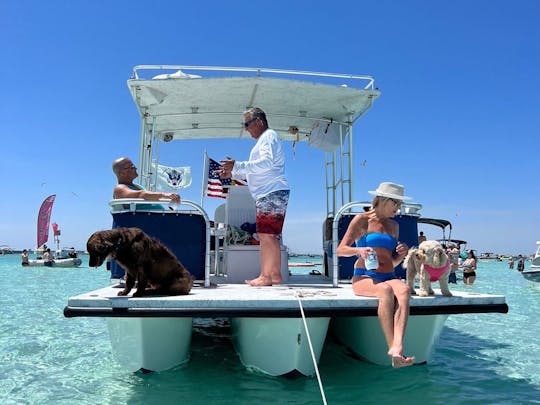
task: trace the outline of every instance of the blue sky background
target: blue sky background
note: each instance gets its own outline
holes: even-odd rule
[[[45,196],[58,194],[52,217],[62,231],[62,245],[83,248],[91,232],[111,227],[108,205],[115,182],[110,163],[123,154],[138,161],[139,119],[126,85],[135,64],[172,64],[262,67],[373,75],[382,94],[370,111],[355,125],[355,200],[367,200],[380,181],[394,181],[405,185],[407,194],[423,205],[423,216],[449,219],[454,225],[453,237],[469,240],[469,248],[500,253],[532,253],[540,236],[539,132],[540,102],[540,4],[537,0],[377,1],[214,1],[17,1],[0,1],[0,35],[2,94],[0,101],[2,148],[1,170],[3,191],[0,206],[0,243],[17,248],[35,248],[37,211]],[[322,223],[325,215],[324,196],[322,154],[300,145],[293,159],[292,146],[287,144],[288,174],[293,190],[284,234],[285,242],[294,251],[320,253]],[[193,166],[194,184],[181,197],[199,202],[202,161],[201,144],[188,143],[164,156],[166,165]],[[241,160],[247,159],[252,140],[214,143],[206,145],[209,155],[217,160],[229,155]],[[439,229],[424,227],[428,238],[439,238]],[[219,200],[208,198],[204,203],[211,214]]]

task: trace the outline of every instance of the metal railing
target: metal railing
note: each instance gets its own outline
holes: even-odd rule
[[[334,217],[332,224],[332,281],[333,287],[337,287],[339,280],[339,259],[337,253],[337,249],[340,242],[338,232],[339,221],[343,215],[347,213],[351,214],[353,213],[352,208],[359,207],[363,208],[371,206],[371,203],[365,202],[350,202],[350,203],[343,205]],[[403,203],[398,213],[412,216],[420,216],[419,211],[422,207],[422,205],[417,203]]]
[[[169,65],[138,65],[133,68],[133,74],[132,79],[138,80],[141,79],[139,71],[148,70],[204,71],[223,72],[248,73],[253,73],[258,76],[262,76],[262,74],[291,75],[311,77],[316,77],[337,78],[346,79],[367,81],[367,84],[362,88],[364,89],[375,90],[375,79],[368,75],[360,75],[342,74],[322,72],[316,72],[269,68],[230,67],[210,66]]]

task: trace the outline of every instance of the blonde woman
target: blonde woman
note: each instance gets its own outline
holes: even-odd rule
[[[338,256],[346,257],[357,256],[352,282],[353,291],[357,295],[379,298],[378,315],[388,347],[388,353],[393,367],[397,368],[412,365],[416,357],[406,357],[403,353],[403,339],[409,314],[409,301],[411,292],[408,286],[401,280],[396,277],[394,269],[406,257],[408,250],[407,245],[398,241],[399,226],[392,218],[400,208],[402,201],[411,198],[404,196],[404,186],[388,182],[384,182],[374,191],[368,192],[376,197],[372,200],[372,206],[369,211],[357,214],[352,220],[337,250]],[[376,267],[371,266],[367,259],[374,251],[377,255],[378,263]]]

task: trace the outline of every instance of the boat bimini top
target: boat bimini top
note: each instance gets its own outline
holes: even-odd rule
[[[152,189],[149,179],[153,164],[158,162],[159,142],[190,139],[245,138],[249,136],[244,130],[242,123],[242,113],[251,107],[261,107],[265,112],[272,127],[283,140],[295,142],[304,141],[326,153],[328,203],[328,214],[334,214],[337,206],[336,198],[341,194],[341,205],[352,200],[352,125],[372,106],[374,101],[380,94],[373,77],[259,68],[237,68],[170,65],[141,65],[134,68],[132,77],[127,83],[140,115],[141,123],[141,140],[139,162],[139,174],[145,186]],[[346,183],[349,190],[337,192]]]

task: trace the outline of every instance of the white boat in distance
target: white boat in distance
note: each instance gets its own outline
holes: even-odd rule
[[[47,249],[46,242],[48,241],[51,212],[56,198],[55,193],[45,198],[40,207],[37,219],[37,247],[34,251],[37,257],[28,261],[28,266],[33,267],[77,267],[82,264],[82,260],[78,258],[76,250],[73,248],[65,249],[67,248],[60,249],[60,239],[61,231],[56,223],[52,224],[53,231],[56,248],[51,261],[45,262],[42,257]]]
[[[531,261],[530,269],[520,272],[526,279],[531,281],[540,282],[540,241],[536,241],[537,248],[535,253]]]
[[[492,252],[483,252],[478,256],[478,260],[483,261],[491,261],[495,260],[498,261],[502,261],[501,256]]]
[[[380,94],[372,77],[272,69],[174,66],[150,66],[136,66],[128,86],[140,114],[141,126],[139,176],[146,188],[153,190],[160,149],[172,141],[230,138],[249,138],[242,128],[242,114],[247,107],[258,106],[266,112],[269,124],[284,141],[304,141],[321,152],[326,173],[327,211],[321,222],[325,261],[329,261],[328,274],[314,275],[289,275],[287,248],[282,246],[282,265],[283,285],[268,287],[249,287],[243,281],[257,276],[260,271],[258,245],[231,245],[221,230],[255,220],[254,204],[246,187],[231,187],[224,205],[209,215],[200,204],[182,200],[181,206],[161,211],[145,210],[143,200],[114,200],[110,202],[115,227],[137,226],[166,244],[199,282],[187,296],[134,298],[117,296],[118,286],[109,286],[69,298],[64,313],[66,317],[89,316],[106,317],[114,356],[128,370],[166,370],[189,360],[193,318],[230,318],[233,342],[242,364],[271,375],[282,375],[295,372],[314,376],[327,333],[332,333],[347,347],[366,360],[389,366],[386,344],[377,317],[377,299],[354,296],[351,286],[352,261],[332,255],[355,212],[364,208],[367,203],[353,202],[353,124],[369,110]],[[412,298],[409,322],[404,344],[404,353],[415,356],[418,363],[429,361],[432,349],[448,315],[487,312],[507,313],[508,309],[504,296],[457,292],[451,297],[443,297],[438,290],[436,296]],[[412,246],[417,238],[417,223],[421,204],[404,204],[396,219],[400,224],[400,240]]]
[[[531,262],[531,268],[536,268],[540,269],[540,241],[537,241],[536,244],[537,244],[537,248]]]
[[[28,265],[28,266],[33,267],[54,267],[67,268],[78,267],[82,264],[82,260],[78,256],[77,252],[73,249],[69,248],[64,248],[62,249],[58,249],[54,252],[53,256],[53,260],[50,265],[46,265],[44,259],[30,259]]]
[[[14,254],[14,250],[8,245],[0,245],[0,255]]]

